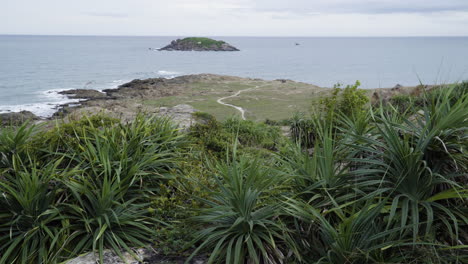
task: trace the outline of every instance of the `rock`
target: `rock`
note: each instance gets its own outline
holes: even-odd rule
[[[73,99],[109,99],[109,98],[106,93],[103,93],[96,90],[86,89],[74,89],[72,90],[67,90],[59,92],[59,94],[65,95],[70,98]]]
[[[134,252],[138,259],[135,259],[132,255],[127,252],[123,253],[124,261],[116,254],[109,250],[104,250],[104,260],[102,264],[143,264],[141,263],[150,264],[164,264],[173,263],[182,264],[186,262],[186,257],[174,256],[166,256],[158,254],[156,251],[149,249],[139,249]],[[92,253],[88,253],[73,259],[64,262],[64,264],[99,264],[99,258],[98,254]],[[206,257],[196,257],[189,262],[191,264],[206,264]]]
[[[179,125],[182,129],[188,129],[191,125],[195,123],[195,119],[193,117],[193,113],[197,112],[198,111],[191,106],[186,104],[180,104],[182,105],[177,105],[173,107],[167,108],[169,107],[161,107],[159,110],[159,115],[163,116],[170,117],[172,121]]]
[[[105,250],[103,255],[103,260],[104,260],[102,264],[139,264],[148,259],[152,258],[155,253],[148,249],[137,249],[134,253],[139,259],[135,259],[129,252],[124,252],[123,255],[124,259],[121,259],[118,255],[114,253],[110,250]],[[64,262],[64,264],[95,264],[99,263],[99,255],[96,253],[89,253],[78,257]]]
[[[381,102],[385,105],[386,104],[390,101],[392,97],[402,94],[406,94],[406,91],[404,91],[403,86],[399,84],[397,84],[397,85],[390,89],[380,89],[374,92],[370,101],[374,104]]]
[[[41,119],[30,111],[22,111],[20,112],[16,112],[6,113],[0,114],[0,125],[4,126],[11,125],[20,125],[26,121],[37,120]]]
[[[186,38],[174,40],[168,45],[158,50],[161,51],[240,51],[237,48],[223,41],[218,41],[208,38]]]

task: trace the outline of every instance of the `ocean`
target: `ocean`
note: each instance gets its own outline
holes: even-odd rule
[[[154,51],[178,37],[114,37],[92,36],[18,36],[2,35],[0,39],[0,112],[28,110],[45,117],[51,115],[57,105],[72,101],[56,92],[63,90],[81,88],[101,90],[115,87],[131,80],[158,77],[172,78],[181,75],[201,73],[209,73],[267,79],[290,79],[314,84],[325,87],[333,87],[335,83],[350,84],[359,79],[363,88],[381,88],[392,87],[396,85],[440,84],[468,80],[468,37],[365,38],[287,37],[213,37],[227,42],[239,48],[241,52],[198,52]]]

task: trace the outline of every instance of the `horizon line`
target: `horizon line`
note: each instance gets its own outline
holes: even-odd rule
[[[278,38],[424,38],[433,37],[437,38],[446,37],[451,37],[455,38],[462,37],[468,37],[468,35],[416,35],[412,36],[402,35],[384,35],[380,36],[364,35],[358,35],[354,36],[346,35],[310,35],[290,36],[268,35],[198,35],[200,34],[192,35],[107,35],[85,34],[24,34],[20,33],[18,34],[4,33],[0,33],[0,36],[24,36],[63,37],[181,37],[185,36],[196,37],[246,37],[269,38],[273,37]]]

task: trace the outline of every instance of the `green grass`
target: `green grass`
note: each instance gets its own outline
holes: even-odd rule
[[[274,120],[282,120],[291,117],[293,113],[298,111],[307,112],[311,109],[311,103],[318,103],[318,99],[328,93],[327,89],[320,88],[306,84],[300,83],[288,83],[257,81],[252,80],[247,82],[231,81],[216,83],[198,82],[190,83],[183,92],[179,95],[144,101],[145,105],[160,107],[161,106],[170,107],[180,104],[189,104],[199,111],[206,112],[213,115],[219,120],[225,120],[230,117],[235,116],[240,116],[240,112],[231,107],[218,104],[216,101],[220,98],[232,95],[241,90],[252,89],[241,93],[239,97],[225,99],[224,102],[242,107],[247,110],[246,115],[246,119],[257,121],[263,121],[267,119]]]

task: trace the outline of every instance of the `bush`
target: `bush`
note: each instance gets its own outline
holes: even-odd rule
[[[254,121],[246,120],[242,120],[238,118],[230,118],[223,122],[222,125],[227,131],[234,135],[236,135],[241,145],[245,146],[263,148],[272,150],[276,148],[277,144],[281,144],[281,136],[280,131],[278,127],[270,126],[266,124],[260,123],[255,123]]]
[[[69,225],[71,219],[62,213],[62,206],[58,202],[59,196],[63,195],[63,186],[56,180],[68,176],[69,173],[59,170],[57,161],[41,167],[36,167],[36,161],[31,161],[24,165],[19,156],[13,156],[13,169],[8,173],[0,174],[0,263],[54,263],[59,259],[70,234]]]
[[[27,122],[18,127],[0,127],[0,176],[2,171],[7,172],[14,169],[13,166],[14,166],[13,161],[14,157],[18,158],[24,161],[28,161],[28,153],[35,151],[32,145],[32,138],[37,134],[38,130],[37,126],[29,124]],[[26,163],[25,166],[29,166]]]
[[[363,109],[369,101],[369,99],[364,90],[359,90],[360,82],[356,81],[355,85],[348,85],[343,89],[341,88],[341,84],[336,84],[332,92],[332,95],[321,100],[322,110],[329,114],[337,113],[341,113],[345,115],[350,116],[358,114],[365,110]]]
[[[248,148],[257,149],[276,150],[280,145],[284,143],[284,137],[282,136],[278,127],[268,125],[251,121],[241,120],[237,118],[230,118],[223,122],[219,122],[213,117],[206,114],[198,114],[199,119],[199,123],[191,127],[190,134],[196,144],[206,150],[210,153],[220,158],[224,157],[233,144],[239,144],[239,151],[249,152]]]
[[[89,251],[97,251],[102,263],[104,248],[110,248],[121,257],[123,249],[132,254],[131,247],[147,247],[155,238],[155,228],[162,220],[150,217],[152,211],[150,207],[153,197],[158,195],[159,186],[166,183],[178,169],[178,158],[185,140],[179,133],[177,128],[169,120],[138,115],[131,123],[125,124],[103,117],[90,117],[69,123],[60,123],[50,131],[46,132],[46,140],[42,141],[35,137],[36,127],[26,125],[16,130],[2,130],[0,138],[5,144],[1,145],[3,167],[0,171],[0,202],[0,263],[56,263]]]
[[[215,178],[218,182],[219,190],[210,190],[210,196],[205,200],[208,207],[200,210],[200,215],[193,218],[195,222],[205,227],[199,234],[197,240],[202,242],[197,250],[193,253],[192,257],[200,250],[206,248],[212,250],[208,262],[239,263],[281,263],[286,257],[290,249],[285,242],[289,240],[285,227],[278,220],[278,205],[270,195],[274,194],[274,190],[281,179],[275,171],[262,165],[259,161],[239,157],[239,161],[234,157],[232,161],[225,163],[217,163],[215,169],[216,173]]]

